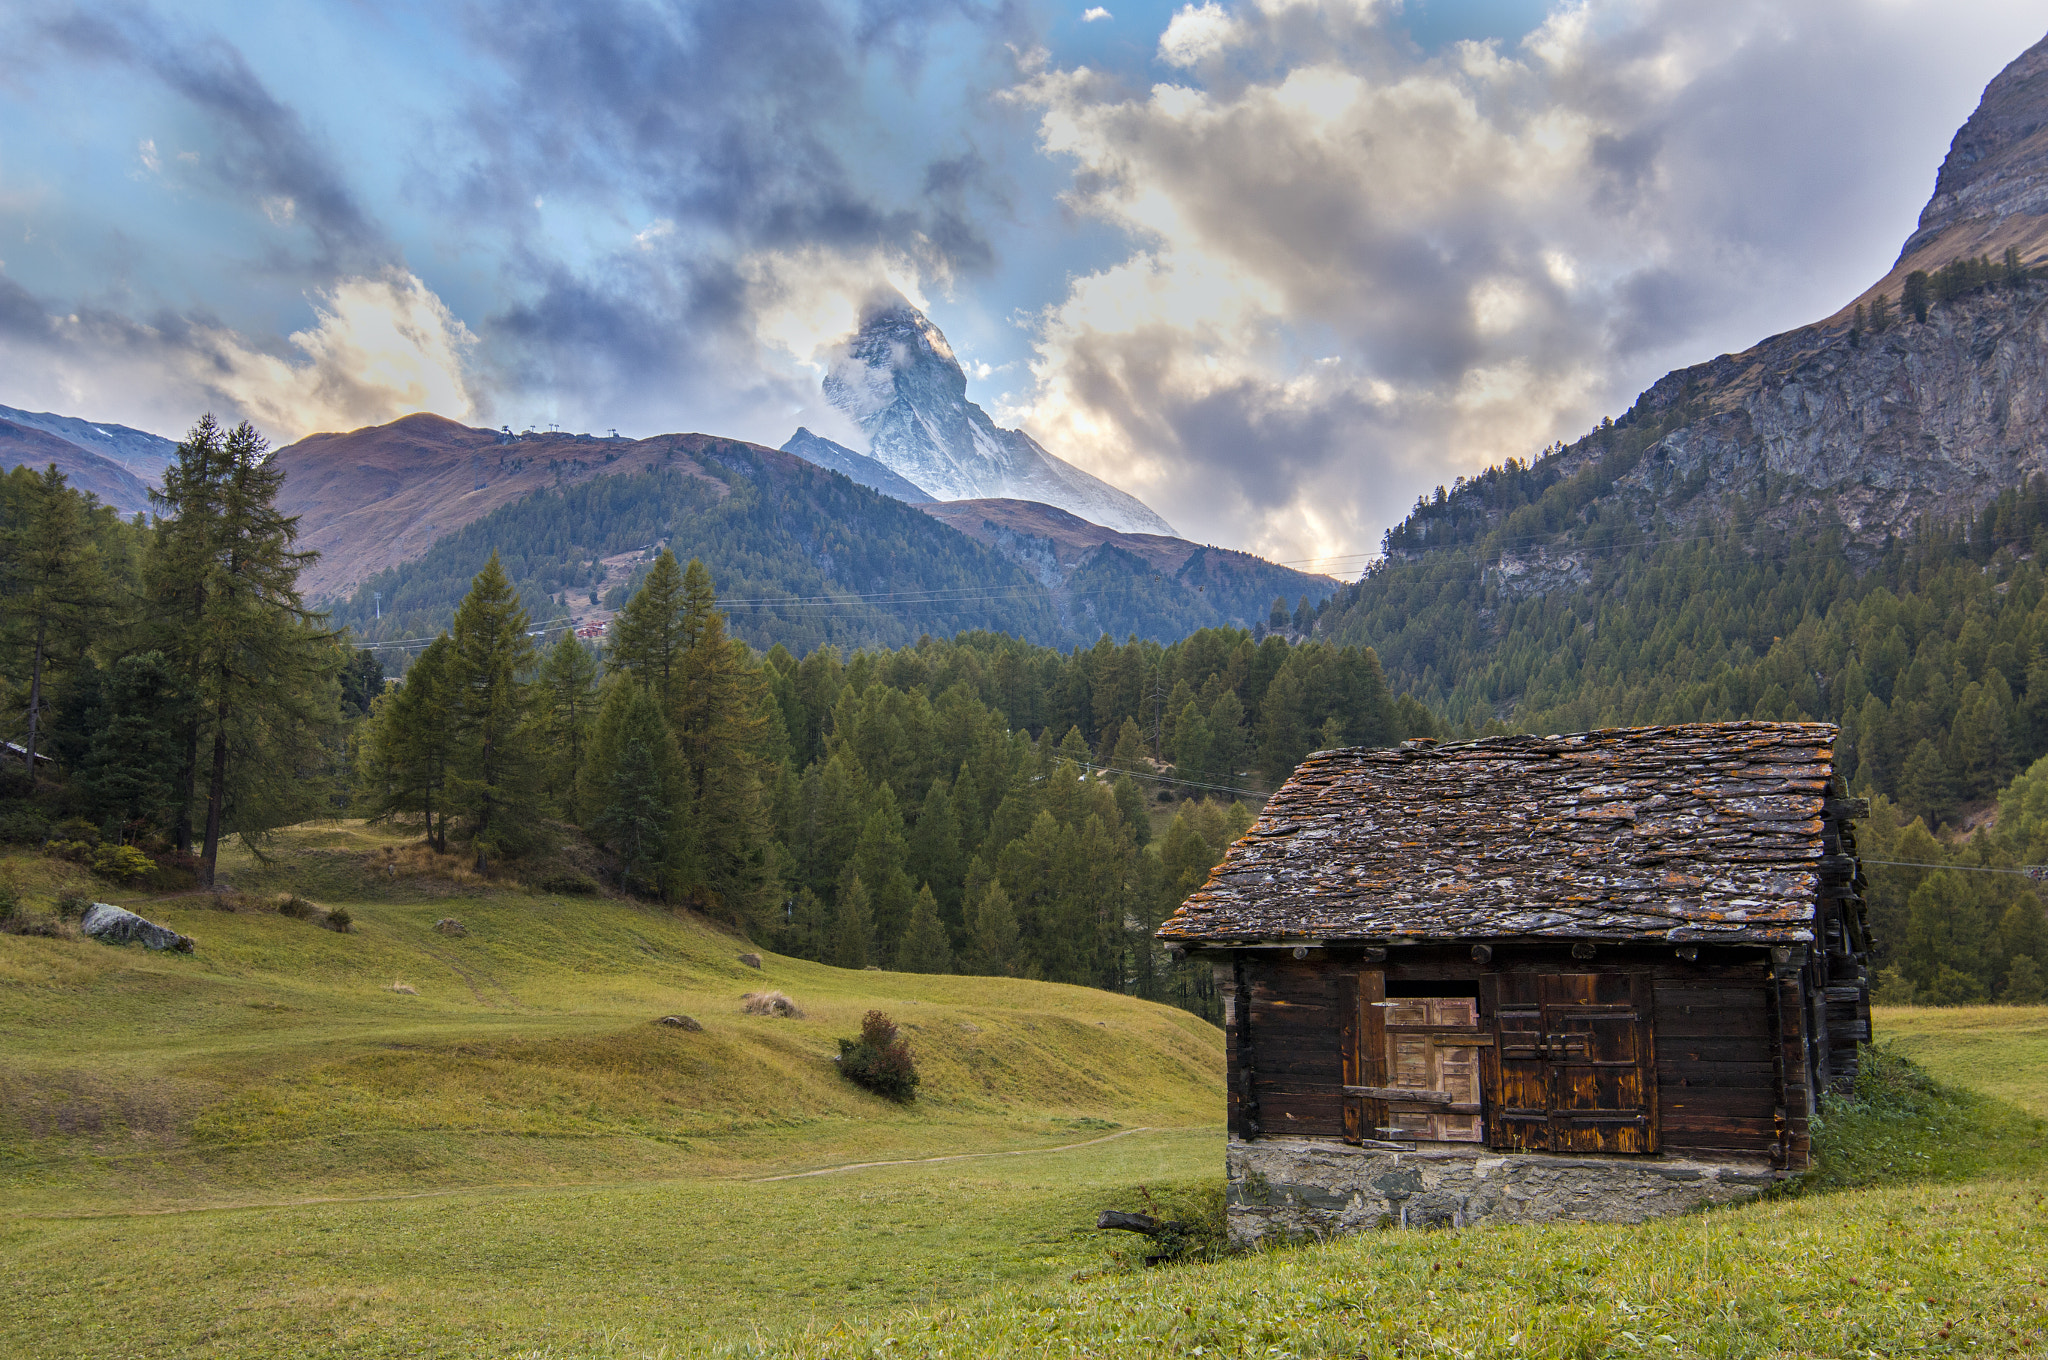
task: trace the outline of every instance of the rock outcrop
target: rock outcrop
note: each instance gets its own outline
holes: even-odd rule
[[[192,939],[117,906],[95,902],[90,905],[81,919],[80,926],[82,933],[103,943],[121,945],[138,942],[150,949],[189,953],[196,947]]]
[[[1620,422],[1536,463],[1546,483],[1594,471],[1610,481],[1595,497],[1604,517],[1619,507],[1639,525],[1711,530],[1739,519],[1787,529],[1816,513],[1843,526],[1852,559],[1868,559],[1888,537],[1910,533],[1921,519],[1973,516],[2001,492],[2048,472],[2048,262],[2048,112],[2048,38],[2001,71],[1953,142],[1929,202],[1892,271],[1861,295],[1866,304],[1882,291],[1892,302],[1892,320],[1878,331],[1853,329],[1854,304],[1823,321],[1769,338],[1750,349],[1672,372],[1645,391]],[[1590,552],[1569,532],[1563,542],[1519,547],[1488,567],[1488,579],[1513,596],[1583,585]],[[1932,302],[1924,321],[1897,312],[1904,279],[1913,269],[1932,272],[1959,258],[2001,257],[2009,245],[2021,250],[2021,276],[1996,268],[1978,290]]]

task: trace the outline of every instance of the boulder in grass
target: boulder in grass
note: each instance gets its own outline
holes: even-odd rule
[[[804,1018],[804,1013],[795,1001],[780,991],[749,992],[742,997],[742,1007],[745,1014],[799,1019]]]
[[[758,970],[762,968],[762,961],[760,955],[755,953],[743,953],[738,956],[738,960],[741,964]]]
[[[150,949],[189,953],[194,950],[194,941],[166,927],[153,923],[134,913],[110,904],[94,902],[86,910],[79,924],[83,933],[106,944],[121,945],[138,942]]]
[[[680,1029],[691,1032],[701,1032],[703,1028],[700,1022],[687,1015],[669,1015],[659,1019],[656,1023],[662,1026]]]
[[[451,937],[463,937],[467,935],[466,929],[458,919],[451,917],[446,917],[436,921],[434,929],[440,934]]]

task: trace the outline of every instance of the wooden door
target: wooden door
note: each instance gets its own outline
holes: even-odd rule
[[[1484,980],[1495,1042],[1489,1077],[1492,1111],[1488,1140],[1496,1148],[1569,1152],[1651,1152],[1657,1147],[1651,977],[1645,973],[1540,974],[1502,972]]]
[[[1346,1044],[1344,1129],[1346,1138],[1479,1142],[1484,1140],[1481,1052],[1494,1038],[1481,1031],[1476,1000],[1468,997],[1385,998],[1383,973],[1375,971],[1360,975],[1358,1017]]]

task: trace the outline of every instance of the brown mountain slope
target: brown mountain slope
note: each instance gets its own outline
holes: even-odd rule
[[[1048,586],[1056,585],[1096,548],[1108,542],[1136,555],[1155,571],[1177,572],[1198,546],[1186,540],[1159,535],[1124,533],[1088,521],[1063,509],[1037,502],[1000,498],[985,498],[920,504],[917,508],[1028,567]]]
[[[564,434],[512,435],[469,427],[433,414],[417,414],[380,426],[343,433],[313,435],[277,452],[275,458],[287,473],[279,508],[300,517],[301,545],[322,554],[300,580],[309,599],[343,596],[376,571],[422,556],[439,537],[533,493],[602,476],[667,468],[703,478],[724,494],[725,484],[709,474],[695,456],[711,438],[700,435],[665,435],[641,441]],[[760,448],[776,460],[790,457]]]
[[[38,471],[54,463],[75,490],[89,493],[128,516],[149,509],[149,487],[131,471],[108,458],[51,433],[20,423],[0,418],[0,470],[23,464]]]

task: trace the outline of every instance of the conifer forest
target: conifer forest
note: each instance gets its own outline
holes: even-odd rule
[[[1883,999],[1946,1003],[2041,1000],[2048,931],[2031,866],[2048,863],[2048,480],[2009,491],[1965,524],[1926,523],[1859,562],[1826,529],[1791,535],[1738,519],[1714,534],[1653,534],[1599,517],[1597,485],[1642,447],[1621,424],[1594,433],[1616,452],[1591,475],[1560,482],[1514,462],[1418,504],[1373,570],[1317,608],[1278,601],[1260,629],[1204,628],[1169,644],[1105,636],[1065,652],[985,630],[867,650],[751,644],[733,636],[704,563],[649,549],[601,646],[538,625],[493,553],[438,636],[368,648],[300,597],[296,524],[273,507],[279,479],[256,432],[207,418],[190,430],[151,513],[124,520],[50,470],[17,469],[0,481],[7,715],[0,837],[78,859],[108,878],[211,885],[222,841],[333,815],[387,819],[484,874],[517,874],[569,841],[590,848],[599,872],[557,889],[614,892],[705,915],[776,951],[847,967],[1020,976],[1119,990],[1217,1013],[1206,970],[1180,965],[1150,939],[1305,754],[1332,746],[1744,717],[1838,722],[1842,768],[1873,809],[1862,829]],[[1541,593],[1511,593],[1482,568],[1506,549],[1571,530],[1588,566],[1584,578]]]

